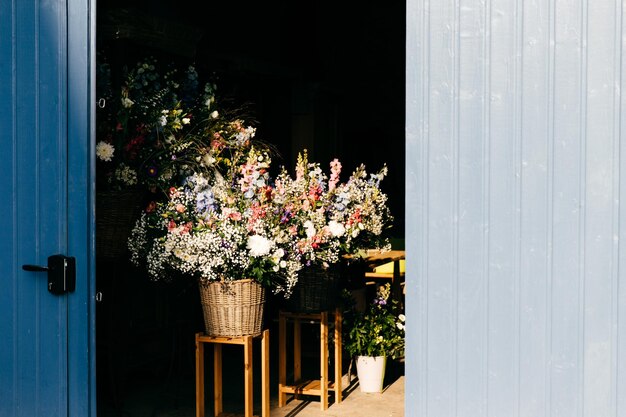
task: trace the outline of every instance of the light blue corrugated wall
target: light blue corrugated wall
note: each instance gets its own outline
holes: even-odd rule
[[[622,92],[626,86],[625,4],[617,0],[579,1],[549,0],[407,0],[407,208],[407,310],[409,316],[406,401],[406,415],[426,417],[484,416],[573,417],[626,416],[626,141],[622,141],[626,104]]]

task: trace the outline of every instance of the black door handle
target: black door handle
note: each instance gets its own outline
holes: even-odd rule
[[[36,265],[27,265],[29,264],[21,266],[23,267],[21,268],[26,271],[37,272],[44,272],[50,270],[48,269],[50,268]]]
[[[49,292],[59,295],[68,292],[73,292],[75,289],[76,276],[75,267],[75,258],[62,255],[53,255],[48,258],[48,266],[43,266],[26,264],[22,266],[22,270],[33,272],[47,272],[48,278],[48,288]]]

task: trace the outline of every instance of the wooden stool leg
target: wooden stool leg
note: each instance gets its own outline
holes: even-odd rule
[[[261,345],[262,343],[262,352],[261,356],[262,366],[262,410],[261,417],[270,417],[270,386],[269,363],[270,359],[269,354],[270,354],[269,349],[269,330],[263,330]]]
[[[203,343],[199,341],[199,336],[202,334],[197,332],[196,337],[196,407],[196,417],[205,417],[204,383],[204,348]]]
[[[285,316],[281,313],[279,313],[279,378],[278,401],[278,407],[283,407],[286,403],[286,395],[283,390],[286,385],[286,320]]]
[[[340,308],[336,308],[335,315],[334,345],[335,363],[335,403],[342,403],[342,314]]]
[[[320,337],[320,369],[321,373],[320,380],[320,401],[322,410],[326,410],[328,407],[328,387],[329,383],[328,374],[328,312],[321,312]]]
[[[222,346],[218,343],[213,343],[214,353],[214,414],[216,417],[223,412],[222,400]]]
[[[293,344],[294,348],[293,355],[293,366],[294,380],[296,383],[301,380],[301,320],[295,317],[293,325]]]
[[[254,339],[250,336],[245,336],[244,351],[244,381],[244,390],[245,398],[244,402],[245,410],[245,417],[253,417],[253,375],[252,362],[253,358],[252,339]]]

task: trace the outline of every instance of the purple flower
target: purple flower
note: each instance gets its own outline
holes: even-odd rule
[[[285,223],[289,221],[292,217],[292,215],[291,211],[287,209],[283,215],[281,217],[280,221],[281,223]]]
[[[156,177],[158,173],[158,168],[155,166],[149,166],[147,169],[147,175],[150,177]]]

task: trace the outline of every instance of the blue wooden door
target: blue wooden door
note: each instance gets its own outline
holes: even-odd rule
[[[0,0],[0,235],[0,416],[94,416],[93,351],[92,253],[91,154],[90,65],[92,8],[88,0]],[[48,255],[65,254],[76,258],[76,290],[70,294],[54,295],[48,291],[46,272],[24,272],[22,264],[46,265]]]

